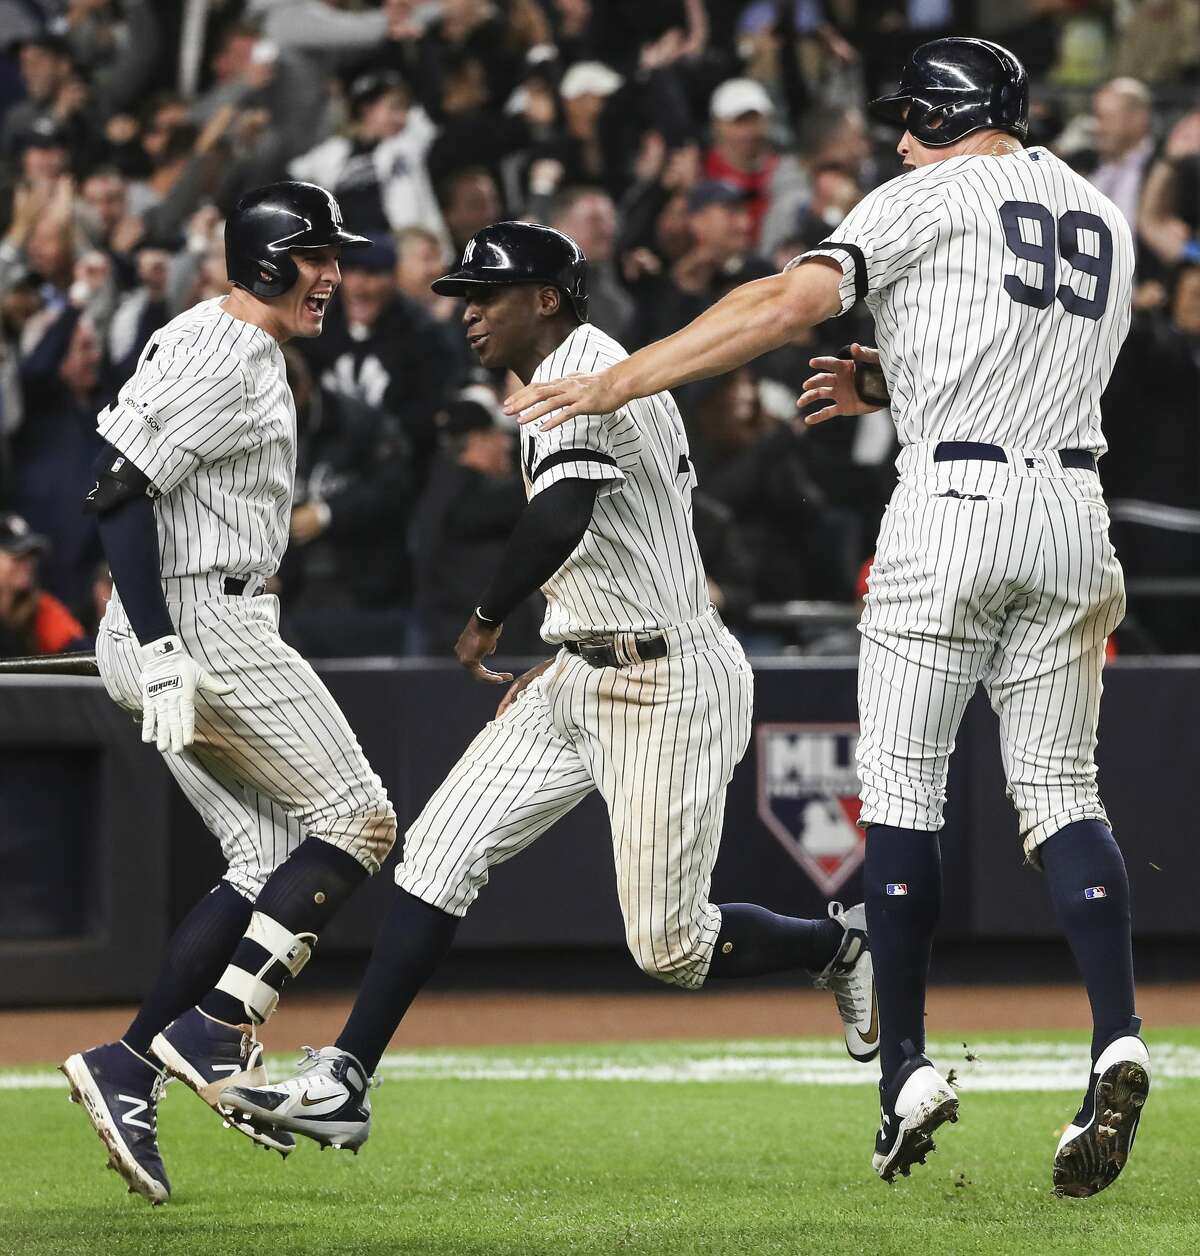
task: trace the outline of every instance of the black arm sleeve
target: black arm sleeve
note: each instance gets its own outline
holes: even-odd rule
[[[489,623],[501,622],[520,604],[554,575],[579,544],[590,522],[596,497],[602,481],[567,478],[553,484],[528,502],[511,535],[500,567],[479,605],[482,617]]]
[[[162,588],[158,537],[153,502],[148,496],[129,497],[98,517],[100,537],[114,582],[131,625],[140,643],[145,644],[176,632],[169,615]]]

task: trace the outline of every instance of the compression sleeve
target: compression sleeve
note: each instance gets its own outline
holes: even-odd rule
[[[571,478],[555,481],[527,503],[511,535],[499,569],[479,605],[480,619],[489,624],[501,622],[522,602],[555,574],[580,543],[590,522],[597,494],[604,481]]]
[[[162,589],[158,534],[153,501],[144,494],[124,500],[97,518],[101,541],[114,582],[130,623],[140,643],[144,645],[163,637],[175,634]]]

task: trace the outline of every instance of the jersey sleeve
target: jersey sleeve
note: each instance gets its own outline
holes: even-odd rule
[[[943,231],[946,218],[945,202],[934,189],[907,190],[895,186],[896,180],[875,190],[860,202],[825,241],[790,261],[784,269],[788,271],[813,258],[826,257],[838,263],[843,271],[839,289],[842,313],[847,313],[857,301],[865,300],[869,294],[881,292],[915,268]]]
[[[576,416],[551,431],[534,431],[525,451],[525,471],[530,484],[530,498],[559,480],[571,478],[602,481],[598,495],[603,496],[619,490],[625,479],[625,469],[635,455],[640,437],[628,411],[622,410],[608,415]]]
[[[100,414],[97,426],[99,434],[135,464],[159,494],[167,494],[202,465],[217,461],[236,450],[248,429],[245,383],[241,361],[227,354],[195,354],[193,350],[165,349],[150,343],[135,374],[121,390],[116,402]]]

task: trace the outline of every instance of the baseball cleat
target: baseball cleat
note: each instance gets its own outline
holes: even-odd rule
[[[1056,1196],[1089,1197],[1111,1185],[1122,1171],[1130,1153],[1150,1087],[1150,1062],[1147,1047],[1140,1037],[1141,1019],[1134,1017],[1129,1026],[1110,1039],[1094,1062],[1083,1105],[1061,1136],[1055,1155],[1052,1176]]]
[[[227,1124],[261,1146],[275,1150],[285,1157],[295,1148],[295,1141],[290,1134],[257,1128],[252,1122],[238,1119],[221,1101],[221,1092],[230,1085],[262,1086],[267,1084],[267,1073],[262,1061],[262,1045],[256,1039],[253,1027],[248,1025],[233,1026],[216,1020],[195,1007],[180,1016],[153,1038],[151,1049],[169,1075],[182,1081],[219,1114]]]
[[[170,1186],[157,1144],[156,1120],[158,1100],[168,1080],[167,1075],[120,1040],[72,1055],[59,1067],[70,1083],[70,1099],[83,1107],[96,1132],[109,1151],[108,1165],[124,1179],[130,1190],[156,1205],[165,1203],[170,1197]]]
[[[368,1090],[375,1084],[354,1056],[335,1047],[324,1047],[319,1052],[305,1046],[305,1055],[294,1076],[281,1082],[255,1087],[243,1083],[224,1090],[221,1097],[222,1104],[260,1125],[270,1123],[278,1130],[303,1135],[326,1147],[350,1149],[356,1153],[369,1136],[372,1121]]]
[[[925,1056],[917,1053],[910,1043],[904,1043],[907,1059],[889,1085],[880,1084],[881,1124],[872,1161],[873,1168],[885,1182],[891,1183],[896,1175],[909,1176],[913,1164],[924,1164],[927,1154],[936,1149],[931,1134],[946,1121],[957,1122],[959,1103],[956,1093]]]
[[[865,1063],[875,1059],[879,1051],[879,1024],[872,964],[866,927],[865,907],[861,904],[846,910],[837,902],[830,902],[828,916],[842,926],[844,933],[839,948],[827,966],[814,977],[814,988],[830,990],[843,1023],[847,1050],[854,1060]]]

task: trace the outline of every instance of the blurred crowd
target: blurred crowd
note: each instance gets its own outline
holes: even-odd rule
[[[290,343],[285,354],[298,412],[298,476],[290,552],[277,580],[287,635],[313,656],[447,652],[523,506],[512,431],[498,410],[509,383],[482,371],[464,347],[457,303],[428,289],[478,228],[504,216],[549,222],[576,238],[591,261],[591,319],[631,349],[676,330],[736,284],[770,273],[830,233],[866,191],[899,172],[894,136],[874,129],[862,106],[891,85],[914,45],[950,32],[995,37],[1023,57],[1033,77],[1033,134],[1111,195],[1137,231],[1139,270],[1134,326],[1104,404],[1112,452],[1102,462],[1118,548],[1134,591],[1126,650],[1200,651],[1200,230],[1200,6],[1192,0],[254,0],[0,0],[0,654],[70,648],[92,633],[109,591],[93,522],[80,511],[97,445],[95,416],[130,375],[150,334],[184,308],[225,291],[222,220],[246,189],[286,176],[318,182],[338,195],[348,226],[374,243],[343,258],[343,283],[318,340]],[[894,434],[886,412],[804,430],[794,408],[810,356],[873,338],[869,315],[858,309],[747,368],[679,392],[697,466],[696,529],[718,607],[753,649],[845,647],[837,616],[792,613],[791,604],[853,606],[893,474]],[[505,627],[509,653],[537,652],[538,607],[528,606]]]

